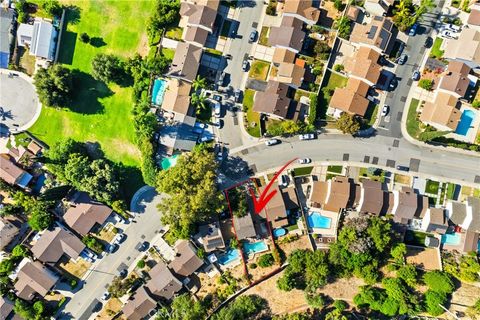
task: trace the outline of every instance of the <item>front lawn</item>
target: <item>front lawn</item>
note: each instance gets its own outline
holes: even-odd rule
[[[161,51],[162,53],[167,59],[172,60],[173,60],[174,54],[175,54],[175,50],[174,49],[162,47]]]
[[[144,48],[146,39],[145,33],[146,23],[154,6],[154,1],[133,2],[129,1],[72,1],[63,3],[78,8],[78,10],[69,10],[67,14],[67,26],[62,36],[59,58],[59,62],[72,69],[78,70],[78,74],[71,109],[56,109],[44,106],[39,119],[29,131],[39,139],[48,144],[69,137],[79,141],[98,143],[107,158],[126,167],[128,172],[124,177],[128,180],[128,194],[143,183],[138,168],[140,164],[140,153],[134,142],[135,136],[131,112],[133,104],[131,87],[121,87],[112,83],[107,87],[104,83],[94,80],[90,74],[92,58],[99,53],[112,53],[127,58]],[[90,45],[80,41],[80,34],[86,32],[92,40]]]
[[[412,99],[409,108],[407,118],[407,123],[406,125],[408,134],[412,137],[416,139],[417,139],[419,135],[421,132],[420,125],[420,121],[418,120],[417,113],[417,108],[420,101],[416,99]]]
[[[313,168],[314,167],[298,167],[300,168],[295,168],[293,171],[293,175],[296,176],[301,176],[308,175],[312,172]]]
[[[443,38],[437,37],[434,42],[429,56],[432,58],[436,58],[438,59],[443,57],[444,51],[440,49],[441,46],[443,42]]]
[[[369,127],[373,126],[377,118],[378,111],[379,105],[377,104],[370,103],[368,107],[364,118],[367,122],[366,123]]]
[[[243,103],[243,109],[246,116],[245,124],[247,132],[254,137],[260,137],[260,114],[253,111],[253,106],[255,91],[251,89],[246,89],[244,94]]]
[[[450,183],[447,184],[446,193],[447,199],[452,200],[454,200],[455,191],[456,187],[456,184]]]
[[[258,39],[259,44],[266,46],[270,46],[269,45],[268,41],[269,27],[263,26],[262,27],[259,37],[259,41]]]
[[[339,166],[331,165],[327,167],[327,172],[338,173],[336,174],[341,174],[342,170],[343,170],[343,166]]]
[[[254,60],[251,66],[249,73],[249,77],[255,79],[265,81],[267,77],[269,70],[270,67],[270,63],[265,61],[259,60]]]
[[[437,195],[440,183],[437,181],[431,180],[427,180],[425,190],[425,192],[430,194]]]

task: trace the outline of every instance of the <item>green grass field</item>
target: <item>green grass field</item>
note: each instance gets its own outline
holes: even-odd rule
[[[70,8],[67,14],[67,26],[63,33],[60,47],[59,62],[75,71],[77,75],[74,87],[74,94],[71,109],[56,109],[44,106],[39,119],[29,131],[38,138],[46,143],[51,144],[63,138],[70,137],[79,141],[97,142],[108,159],[132,169],[134,177],[126,177],[133,189],[142,183],[137,169],[140,163],[140,153],[134,142],[135,136],[131,113],[133,104],[132,95],[132,88],[111,84],[107,86],[91,77],[91,60],[97,53],[111,53],[126,59],[137,52],[146,55],[148,48],[145,32],[147,20],[151,13],[154,1],[106,1],[87,0],[83,1],[61,1]],[[89,44],[82,43],[79,38],[84,31],[92,38]]]
[[[251,135],[255,137],[260,137],[260,117],[259,113],[253,111],[253,107],[255,91],[251,89],[246,89],[244,95],[243,102],[244,110],[246,114],[247,119],[245,124],[247,127],[247,132]],[[250,126],[251,123],[256,123],[257,125],[253,127]]]
[[[438,192],[439,186],[439,182],[437,181],[431,180],[427,180],[426,185],[425,192],[428,193],[436,195]]]
[[[249,77],[252,78],[259,80],[265,81],[267,77],[270,67],[270,63],[265,61],[259,60],[255,60],[251,65],[251,67],[249,73]]]
[[[443,39],[439,37],[435,38],[430,54],[431,59],[432,58],[440,58],[443,56],[444,52],[444,51],[440,49],[441,46],[443,42]]]
[[[418,136],[421,132],[420,126],[420,122],[417,118],[417,108],[420,101],[416,99],[412,99],[409,107],[407,119],[407,123],[406,125],[408,134],[414,138],[418,138]]]

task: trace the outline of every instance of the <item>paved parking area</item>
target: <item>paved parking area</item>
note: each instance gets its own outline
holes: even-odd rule
[[[273,47],[269,47],[258,44],[257,43],[254,54],[255,59],[258,59],[263,60],[269,62],[271,62],[273,57],[274,52],[274,48]]]
[[[0,91],[0,106],[3,110],[3,117],[0,117],[0,122],[7,127],[10,132],[20,132],[25,130],[32,126],[40,114],[41,108],[40,102],[31,78],[22,73],[4,69],[0,69],[0,87],[2,88]]]

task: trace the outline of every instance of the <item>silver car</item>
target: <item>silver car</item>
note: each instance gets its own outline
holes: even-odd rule
[[[272,146],[277,144],[281,142],[280,141],[279,139],[271,139],[266,141],[265,140],[265,145],[268,146]]]

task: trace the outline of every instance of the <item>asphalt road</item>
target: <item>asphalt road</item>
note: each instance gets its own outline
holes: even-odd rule
[[[403,65],[398,65],[395,72],[398,83],[397,88],[393,91],[388,93],[385,102],[386,105],[390,106],[390,111],[388,116],[381,119],[378,130],[378,134],[398,138],[402,138],[401,125],[401,121],[408,95],[413,83],[412,77],[414,70],[418,69],[426,51],[424,44],[426,39],[432,32],[441,9],[436,9],[435,12],[425,14],[419,25],[418,31],[416,35],[408,38],[404,52],[408,57],[407,62]]]
[[[91,316],[93,307],[107,289],[114,276],[118,275],[119,269],[129,267],[139,254],[135,247],[139,242],[150,241],[158,232],[162,227],[160,220],[160,216],[156,206],[161,198],[153,188],[143,194],[136,208],[131,208],[138,213],[135,219],[136,223],[130,223],[124,228],[124,232],[127,236],[126,240],[120,245],[117,251],[112,254],[107,254],[90,274],[84,283],[81,289],[66,305],[62,313],[58,315],[57,319],[87,319]]]
[[[475,175],[480,175],[480,157],[465,155],[427,148],[411,144],[405,140],[382,136],[378,136],[367,139],[360,139],[345,135],[331,134],[320,134],[316,140],[304,141],[299,141],[297,137],[282,140],[281,144],[269,147],[262,143],[230,155],[232,159],[227,161],[223,166],[227,171],[229,167],[241,168],[241,166],[248,166],[256,173],[280,166],[295,157],[309,157],[315,162],[356,162],[367,163],[373,166],[388,167],[394,172],[397,165],[409,166],[413,174],[426,177],[439,177],[453,182],[474,184]],[[232,180],[244,180],[243,172],[239,172],[238,176],[230,176],[226,175]],[[245,162],[239,163],[240,159]],[[228,162],[232,161],[231,166]]]

